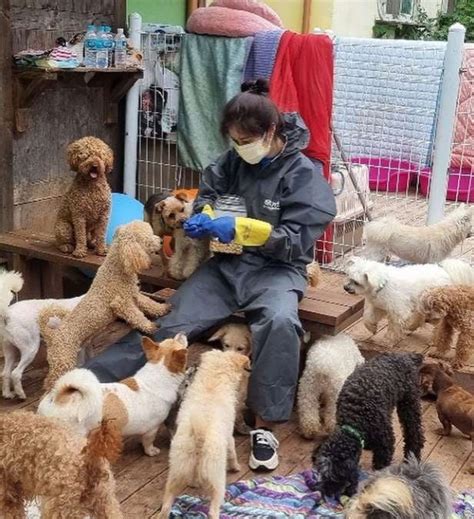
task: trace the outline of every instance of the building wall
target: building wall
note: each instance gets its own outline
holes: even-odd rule
[[[185,26],[186,10],[186,0],[127,0],[127,13],[137,12],[141,14],[144,22],[155,22]]]
[[[27,228],[48,233],[52,231],[56,212],[62,195],[70,183],[72,176],[65,159],[65,152],[68,142],[84,136],[93,135],[101,138],[113,147],[116,159],[114,173],[111,179],[112,187],[118,190],[121,186],[122,168],[123,130],[119,124],[105,125],[102,88],[85,88],[82,76],[76,75],[64,81],[51,81],[51,85],[34,100],[26,116],[28,128],[24,133],[16,134],[13,140],[13,161],[11,174],[13,181],[13,228]],[[51,47],[59,36],[69,37],[82,30],[91,22],[106,21],[114,27],[123,26],[125,19],[125,0],[11,0],[10,19],[12,46],[9,54],[28,48],[45,49]]]

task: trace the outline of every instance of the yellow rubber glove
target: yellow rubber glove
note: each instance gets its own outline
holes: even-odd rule
[[[243,246],[254,247],[264,245],[268,239],[272,231],[272,226],[267,222],[255,219],[243,217],[235,217],[235,231],[234,242]]]
[[[202,214],[206,214],[208,216],[213,219],[215,218],[215,214],[213,209],[210,205],[206,204],[203,208],[201,212]]]

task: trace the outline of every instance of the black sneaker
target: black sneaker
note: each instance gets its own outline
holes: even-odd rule
[[[266,429],[261,428],[250,432],[251,446],[251,451],[249,459],[249,466],[252,470],[261,471],[271,471],[277,468],[279,464],[279,461],[277,449],[279,447],[279,443],[271,431]]]

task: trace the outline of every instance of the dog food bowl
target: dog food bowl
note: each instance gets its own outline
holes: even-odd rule
[[[357,164],[363,164],[368,166],[369,172],[369,186],[371,191],[407,192],[412,176],[418,170],[412,163],[398,159],[389,158],[367,157],[356,157],[351,159],[351,162]]]
[[[469,168],[458,170],[460,169],[449,169],[448,183],[446,199],[452,201],[456,201],[470,203],[474,202],[474,172]],[[431,177],[431,168],[425,168],[420,171],[419,178],[419,185],[420,191],[424,196],[428,196],[429,192]]]

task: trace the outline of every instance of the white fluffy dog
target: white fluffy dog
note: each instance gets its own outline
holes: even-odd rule
[[[39,414],[63,420],[79,434],[86,435],[104,419],[113,419],[124,436],[139,435],[146,455],[156,456],[161,451],[153,445],[157,431],[168,415],[178,396],[178,389],[184,378],[187,358],[187,340],[185,334],[177,334],[174,339],[167,339],[157,344],[147,337],[143,337],[142,344],[148,362],[132,377],[116,383],[100,383],[97,378],[91,371],[84,369],[75,369],[62,376],[54,385],[51,391],[44,396],[38,407]]]
[[[189,484],[200,487],[210,498],[209,519],[218,519],[220,507],[224,499],[227,468],[234,471],[240,470],[237,459],[233,434],[239,390],[242,384],[247,384],[248,379],[247,372],[250,368],[250,362],[248,357],[232,351],[225,352],[214,350],[203,354],[201,363],[193,381],[189,387],[177,417],[177,431],[171,443],[169,462],[169,470],[162,507],[159,518],[168,519],[175,498]]]
[[[369,222],[365,225],[363,238],[365,243],[363,254],[368,258],[378,261],[382,261],[393,254],[406,261],[417,264],[434,263],[441,261],[448,257],[454,248],[466,238],[471,233],[474,208],[462,204],[441,221],[435,224],[426,226],[411,226],[400,223],[394,217],[387,217]]]
[[[367,329],[375,335],[380,320],[386,316],[388,320],[388,327],[385,339],[388,344],[396,343],[409,331],[413,331],[424,323],[424,318],[418,310],[418,304],[421,294],[424,290],[438,286],[454,284],[474,285],[474,269],[467,263],[461,260],[453,259],[444,260],[440,264],[412,265],[397,267],[358,257],[353,257],[349,262],[346,273],[349,279],[343,288],[349,293],[365,295],[364,322]]]
[[[363,363],[364,359],[353,339],[345,334],[340,334],[334,337],[328,336],[319,340],[312,345],[308,353],[303,374],[300,379],[298,391],[298,413],[300,432],[306,439],[313,439],[322,433],[330,434],[335,426],[336,403],[340,391],[345,381],[358,365]]]
[[[33,361],[40,347],[41,340],[38,319],[39,313],[45,308],[53,304],[66,310],[72,310],[79,302],[82,296],[68,299],[27,300],[18,302],[1,310],[0,317],[0,334],[3,338],[4,363],[2,393],[4,398],[12,398],[16,396],[22,399],[27,399],[22,385],[22,377],[25,370]],[[14,367],[18,355],[20,357],[16,367]]]

